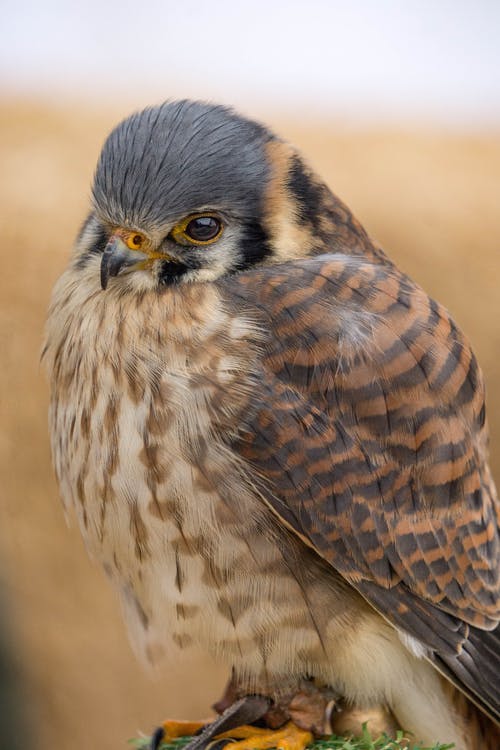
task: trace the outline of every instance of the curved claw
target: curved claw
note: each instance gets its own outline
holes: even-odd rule
[[[237,728],[225,734],[230,736],[235,745],[234,750],[270,750],[275,747],[278,750],[304,750],[313,740],[313,735],[310,731],[304,730],[289,720],[289,722],[277,730],[259,728],[252,726],[245,726]]]
[[[211,741],[219,735],[244,724],[250,724],[261,718],[268,710],[271,704],[270,699],[259,696],[247,696],[237,701],[228,707],[222,714],[209,724],[202,729],[198,736],[194,737],[182,750],[205,750]],[[152,750],[157,750],[160,745],[156,745]]]
[[[159,749],[165,734],[164,728],[160,725],[153,733],[151,737],[150,750],[157,750]]]

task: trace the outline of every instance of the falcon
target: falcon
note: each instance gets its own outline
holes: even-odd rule
[[[454,742],[456,750],[499,750],[499,506],[488,464],[483,379],[471,347],[447,311],[397,268],[324,182],[311,170],[296,149],[259,124],[221,106],[185,100],[150,108],[126,118],[108,136],[97,164],[90,211],[78,237],[68,267],[55,286],[48,317],[44,355],[51,383],[50,426],[54,464],[64,504],[76,513],[86,543],[120,593],[133,639],[143,657],[157,663],[163,654],[200,647],[226,665],[231,676],[225,695],[216,705],[221,715],[194,741],[198,748],[223,731],[241,739],[240,748],[299,748],[331,727],[351,727],[370,714],[390,733],[401,727],[422,743]],[[165,722],[156,739],[182,731],[175,722]]]

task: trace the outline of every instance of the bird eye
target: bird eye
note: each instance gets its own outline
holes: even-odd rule
[[[213,243],[220,237],[223,228],[221,220],[215,216],[211,215],[197,215],[193,216],[189,216],[173,228],[171,234],[174,240],[181,244],[185,244],[204,245]]]
[[[138,250],[143,244],[146,238],[142,234],[138,233],[130,233],[125,236],[125,242],[128,247],[133,250]]]

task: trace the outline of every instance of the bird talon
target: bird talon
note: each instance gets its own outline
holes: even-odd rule
[[[201,730],[214,719],[208,719],[204,721],[174,720],[165,720],[152,734],[150,744],[150,750],[159,750],[162,743],[167,743],[177,738],[195,735],[201,731]]]
[[[261,729],[251,726],[242,726],[221,735],[216,739],[228,738],[237,740],[234,744],[233,750],[268,750],[273,747],[279,750],[302,750],[313,741],[313,737],[312,733],[301,729],[290,721],[285,726],[278,730]]]
[[[235,732],[249,722],[255,721],[262,717],[268,709],[270,704],[269,699],[253,695],[243,697],[232,704],[220,715],[214,719],[210,719],[205,722],[173,721],[166,720],[160,728],[163,733],[157,738],[158,729],[153,737],[151,746],[152,750],[158,750],[159,744],[180,737],[194,735],[189,743],[185,746],[183,750],[205,750],[209,748],[221,750],[220,740],[227,740],[224,744],[232,741]],[[253,729],[253,735],[260,731]],[[153,744],[154,739],[158,744]]]
[[[209,718],[203,721],[175,720],[168,720],[164,721],[157,731],[163,730],[162,741],[167,742],[177,738],[195,735],[196,734],[213,721],[213,718]]]
[[[151,737],[150,746],[150,750],[159,750],[161,744],[165,736],[165,732],[164,731],[163,726],[159,726],[153,733]]]

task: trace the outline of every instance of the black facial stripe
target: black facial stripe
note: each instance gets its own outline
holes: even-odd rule
[[[268,236],[259,222],[252,222],[244,225],[243,233],[239,243],[240,253],[237,261],[231,270],[236,271],[246,270],[261,261],[271,254],[271,249]]]
[[[229,274],[245,270],[260,262],[272,253],[268,236],[259,222],[255,221],[245,224],[238,245],[238,256],[232,266],[228,267],[226,273]],[[163,261],[159,275],[159,283],[165,285],[178,282],[186,272],[205,267],[207,263],[202,254],[195,257],[186,256],[184,263]]]
[[[314,228],[318,227],[320,218],[318,207],[321,206],[323,197],[323,186],[314,183],[306,171],[303,163],[297,155],[293,159],[289,174],[287,185],[288,189],[296,199],[298,206],[298,219],[303,224],[310,223]]]
[[[83,268],[87,263],[89,258],[93,255],[102,254],[108,240],[108,235],[105,229],[102,225],[98,225],[93,228],[94,239],[91,245],[78,259],[76,263],[76,268]],[[91,216],[84,224],[78,236],[77,242],[79,241],[90,223],[95,219]]]
[[[100,226],[96,232],[96,238],[90,247],[88,252],[94,254],[98,254],[103,252],[108,240],[108,235],[104,227]]]
[[[193,263],[188,266],[183,263],[168,261],[162,261],[159,274],[158,275],[158,280],[161,285],[168,285],[176,282],[188,271],[198,266]]]

